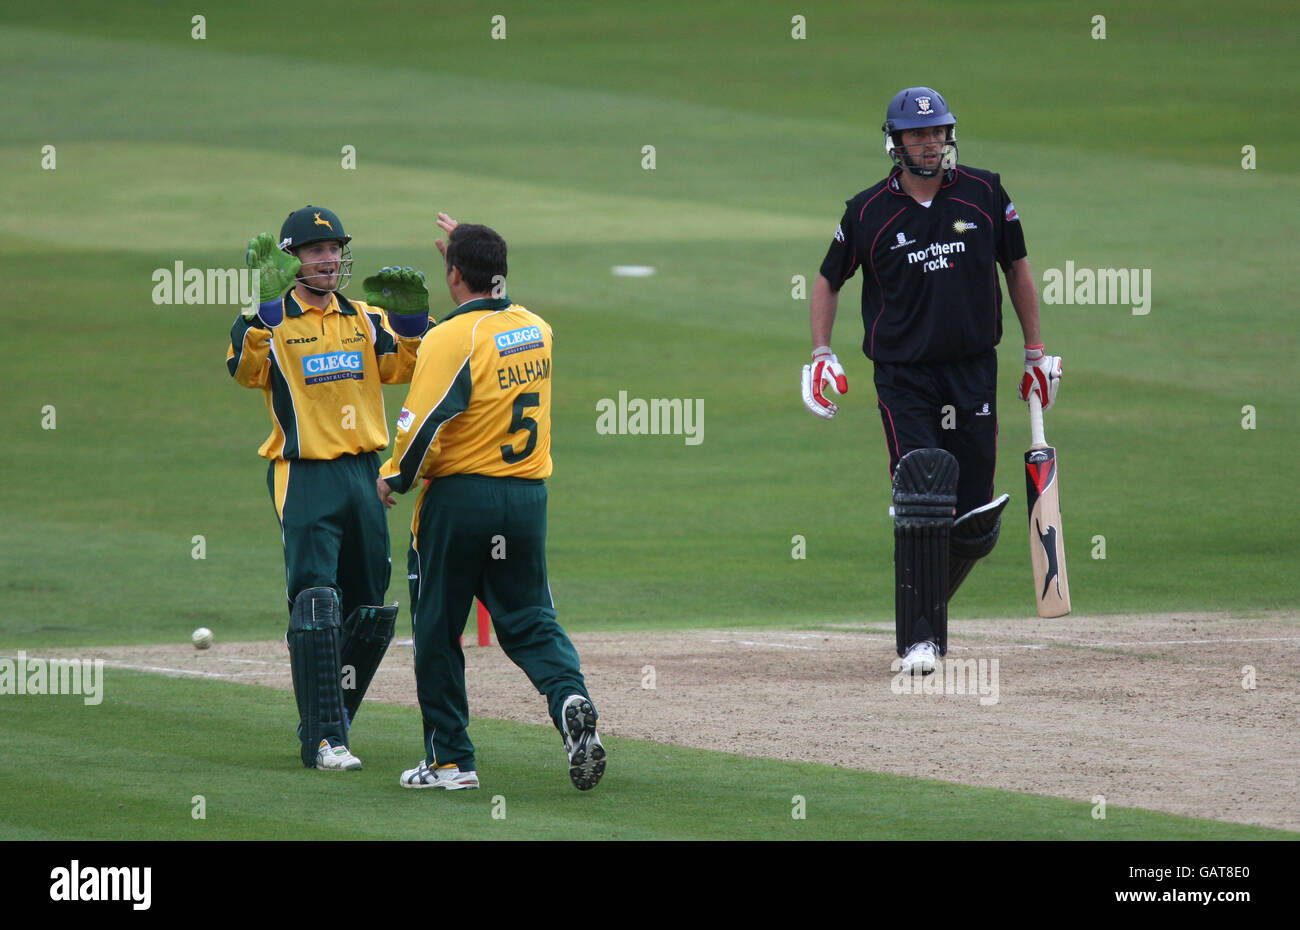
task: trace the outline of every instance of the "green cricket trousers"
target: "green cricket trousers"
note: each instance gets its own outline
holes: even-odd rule
[[[417,507],[418,517],[408,556],[417,692],[423,723],[426,759],[430,766],[456,764],[463,770],[475,770],[474,748],[467,731],[469,718],[463,653],[460,641],[475,596],[489,609],[499,645],[547,700],[550,715],[558,730],[561,707],[566,696],[576,693],[588,697],[576,650],[558,622],[547,578],[545,551],[547,491],[543,480],[471,475],[436,477],[423,489]]]
[[[298,593],[312,587],[333,587],[339,592],[343,619],[359,606],[382,605],[390,581],[391,567],[387,517],[376,490],[379,462],[377,452],[350,454],[331,460],[274,460],[269,465],[267,482],[282,530],[286,573],[286,592],[290,609]]]

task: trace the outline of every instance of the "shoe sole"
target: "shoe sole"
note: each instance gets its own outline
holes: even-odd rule
[[[423,789],[464,790],[470,790],[480,788],[477,783],[470,784],[462,783],[443,782],[433,783],[409,783],[404,779],[400,782],[402,788]]]
[[[573,701],[565,710],[565,726],[573,748],[569,755],[571,781],[578,790],[587,791],[595,787],[603,776],[606,766],[606,753],[596,733],[596,715],[589,700]]]

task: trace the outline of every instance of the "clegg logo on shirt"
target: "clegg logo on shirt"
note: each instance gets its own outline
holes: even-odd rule
[[[964,220],[958,220],[953,223],[953,228],[958,234],[962,234],[968,231],[975,231],[978,227],[976,223]]]
[[[302,362],[305,384],[312,384],[351,379],[360,380],[364,378],[362,355],[360,351],[338,351],[326,353],[304,356]]]
[[[500,356],[506,356],[537,348],[542,348],[544,344],[540,328],[536,326],[528,326],[495,335],[495,342]]]

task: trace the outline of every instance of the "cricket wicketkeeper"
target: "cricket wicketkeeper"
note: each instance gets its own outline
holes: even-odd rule
[[[997,346],[1002,334],[1002,295],[997,272],[1000,266],[1025,339],[1021,399],[1037,393],[1045,410],[1053,403],[1061,374],[1060,358],[1045,355],[1040,332],[1038,298],[1019,215],[997,174],[959,164],[954,117],[941,94],[925,86],[903,89],[889,104],[884,125],[885,148],[895,167],[885,179],[850,199],[814,284],[810,305],[813,354],[802,373],[802,397],[811,413],[828,420],[838,409],[825,392],[847,393],[846,374],[829,346],[841,287],[862,266],[861,310],[865,331],[863,351],[873,362],[877,400],[889,452],[895,514],[896,646],[904,672],[928,674],[947,649],[947,603],[977,561],[993,550],[1009,494],[993,499],[997,427]]]
[[[411,379],[419,346],[429,324],[429,304],[423,274],[407,268],[385,268],[364,282],[366,302],[349,300],[339,292],[351,278],[350,239],[336,214],[322,207],[306,206],[288,215],[276,240],[265,232],[249,242],[245,261],[259,274],[261,306],[235,320],[226,362],[237,383],[262,391],[273,429],[258,454],[269,460],[267,483],[282,535],[290,617],[287,638],[299,715],[302,764],[322,770],[356,770],[362,763],[350,750],[349,730],[367,688],[393,636],[397,605],[383,605],[391,570],[386,514],[373,493],[380,456],[389,443],[381,383],[407,383]]]

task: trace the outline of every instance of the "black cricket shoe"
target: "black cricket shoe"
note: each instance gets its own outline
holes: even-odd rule
[[[569,761],[569,775],[577,790],[585,791],[594,788],[602,778],[606,765],[606,754],[596,730],[597,715],[589,699],[579,694],[575,694],[568,697],[563,704],[561,714],[564,745]]]

